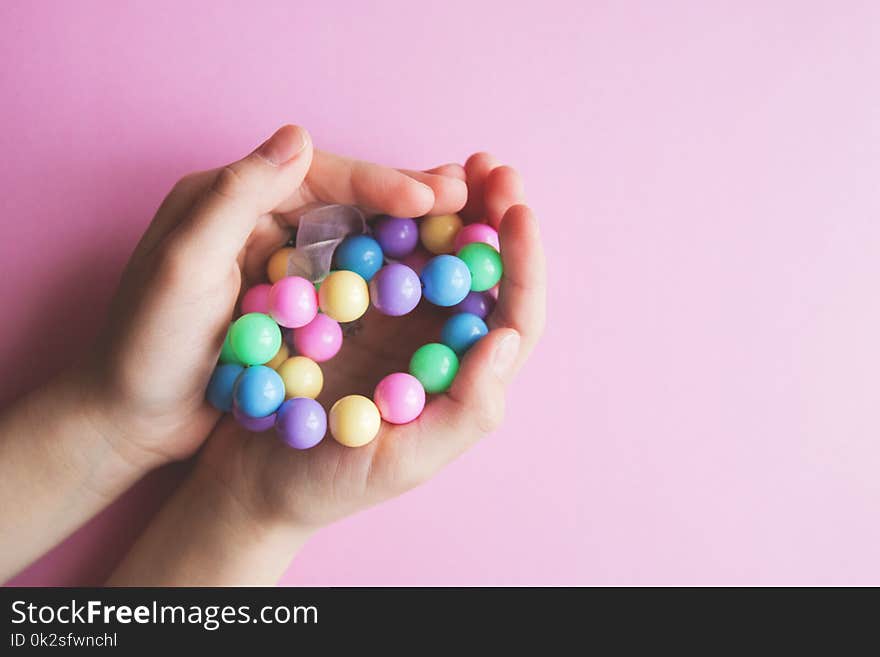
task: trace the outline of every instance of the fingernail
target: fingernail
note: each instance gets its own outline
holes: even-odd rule
[[[512,333],[501,340],[497,347],[493,356],[492,365],[493,369],[497,376],[504,377],[510,372],[518,356],[520,341],[520,337],[518,333]]]
[[[276,166],[281,165],[289,161],[304,150],[308,142],[307,132],[298,126],[287,125],[279,129],[257,149],[256,153],[264,159]]]

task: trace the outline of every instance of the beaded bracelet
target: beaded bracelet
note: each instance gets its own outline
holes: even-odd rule
[[[268,260],[268,282],[251,287],[241,299],[242,315],[230,325],[206,393],[207,401],[223,412],[231,412],[238,423],[247,430],[261,432],[273,428],[288,446],[305,450],[319,444],[329,430],[335,441],[353,448],[372,442],[383,422],[402,425],[420,417],[428,394],[444,393],[453,383],[462,355],[489,331],[484,321],[496,302],[491,291],[501,280],[502,268],[497,231],[485,223],[464,224],[455,214],[416,219],[383,216],[367,227],[368,233],[348,236],[338,242],[332,254],[333,270],[318,282],[296,274],[305,254],[296,247],[282,247]],[[328,414],[316,399],[324,386],[321,365],[339,353],[345,335],[341,324],[358,321],[371,306],[384,315],[399,317],[412,312],[422,300],[454,311],[442,328],[440,342],[422,345],[412,356],[407,372],[388,373],[376,386],[372,400],[360,395],[348,395],[334,402]],[[285,340],[281,329],[289,329]]]

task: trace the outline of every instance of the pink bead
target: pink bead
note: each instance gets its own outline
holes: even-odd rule
[[[401,263],[409,267],[418,274],[420,274],[424,266],[434,255],[430,253],[427,250],[420,246],[400,260]]]
[[[465,226],[457,233],[454,247],[456,252],[467,244],[477,242],[482,242],[490,245],[500,251],[499,239],[497,231],[489,225],[481,223],[474,223]]]
[[[310,323],[293,331],[293,344],[298,354],[305,356],[316,362],[323,362],[335,356],[341,348],[343,336],[340,324],[325,314],[321,313],[316,315]]]
[[[398,372],[388,375],[380,381],[374,392],[373,399],[380,412],[382,418],[386,421],[393,424],[404,424],[416,419],[421,413],[425,404],[425,391],[418,379],[407,373]]]
[[[244,295],[241,302],[241,308],[242,314],[256,313],[269,314],[269,294],[272,286],[269,284],[260,284],[249,288]]]
[[[283,327],[296,328],[304,326],[314,319],[318,310],[318,304],[317,295],[313,284],[307,279],[296,276],[288,276],[277,281],[271,288],[268,300],[269,312],[274,320]]]

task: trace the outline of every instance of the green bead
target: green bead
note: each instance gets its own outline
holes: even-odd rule
[[[488,244],[480,242],[473,242],[462,247],[457,255],[467,266],[471,274],[471,290],[479,292],[491,289],[500,281],[503,272],[502,261],[499,253],[495,248]]]
[[[224,340],[219,359],[220,362],[226,364],[241,364],[240,360],[233,349],[230,340],[231,324],[228,329]]]
[[[270,316],[260,313],[249,313],[241,317],[234,322],[229,332],[229,341],[235,354],[244,365],[261,365],[271,360],[280,349],[282,338],[280,328]]]
[[[409,366],[409,373],[420,381],[426,392],[431,393],[441,393],[446,391],[452,383],[459,368],[459,361],[454,351],[446,345],[438,343],[429,343],[419,348],[412,356]]]

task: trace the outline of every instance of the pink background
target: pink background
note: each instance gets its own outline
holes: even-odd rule
[[[306,125],[322,148],[399,165],[425,167],[487,149],[522,170],[550,255],[549,327],[544,341],[511,392],[506,426],[427,485],[399,499],[328,528],[308,545],[283,579],[290,585],[457,584],[880,583],[880,68],[880,9],[876,2],[490,2],[299,3],[11,2],[0,3],[0,188],[3,399],[10,399],[66,363],[95,330],[127,255],[167,189],[182,173],[235,159],[285,121]],[[154,474],[97,519],[12,581],[19,584],[99,583],[186,469],[176,466]]]

